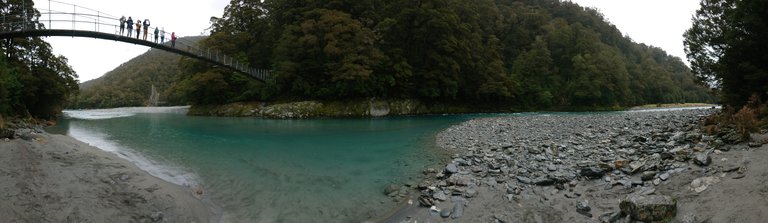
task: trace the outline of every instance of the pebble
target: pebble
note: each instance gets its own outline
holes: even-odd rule
[[[588,201],[584,200],[586,201],[583,201],[577,202],[576,207],[576,211],[581,214],[583,215],[591,218],[593,216],[591,213],[591,208],[589,205]]]
[[[435,188],[439,191],[450,191],[452,195],[471,199],[477,196],[478,187],[487,187],[502,194],[507,200],[528,199],[532,196],[550,196],[549,190],[545,193],[531,193],[542,186],[553,186],[567,198],[584,197],[574,189],[583,181],[595,180],[608,182],[607,187],[618,184],[644,195],[654,194],[654,186],[668,180],[677,169],[688,169],[689,163],[700,165],[711,165],[708,148],[718,148],[711,145],[719,140],[727,141],[719,137],[703,136],[698,127],[699,119],[715,110],[684,110],[671,112],[670,111],[588,115],[503,117],[471,120],[452,127],[438,134],[436,141],[440,148],[461,148],[463,152],[454,155],[451,162],[445,165],[444,171],[439,171],[427,181],[428,185],[419,184],[419,188]],[[420,203],[428,207],[433,205],[435,201],[444,201],[445,196],[429,194],[418,198]],[[452,218],[461,217],[465,202],[455,202],[450,214]],[[588,207],[588,203],[578,204]]]
[[[458,168],[456,164],[452,163],[449,164],[445,166],[447,167],[445,168],[446,172],[450,173],[451,174],[457,173],[458,172]]]
[[[664,173],[660,175],[659,174],[659,178],[664,181],[665,181],[670,177],[669,173]]]

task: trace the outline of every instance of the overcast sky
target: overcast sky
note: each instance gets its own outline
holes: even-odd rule
[[[634,41],[656,46],[662,48],[670,54],[685,59],[682,34],[690,27],[692,15],[698,7],[699,0],[571,0],[581,5],[597,8],[609,21],[620,29],[622,33],[631,37]],[[211,16],[220,17],[229,0],[145,0],[119,1],[91,0],[57,0],[96,10],[116,16],[132,16],[134,20],[149,18],[153,26],[164,27],[167,32],[175,31],[180,36],[201,35],[210,26],[209,21]],[[79,75],[80,82],[97,78],[134,57],[150,49],[146,47],[120,42],[78,37],[50,37],[46,39],[52,45],[54,53],[63,55],[69,59],[69,63]],[[72,6],[52,3],[51,9],[72,11]],[[34,0],[37,9],[48,9],[48,0]]]
[[[699,7],[699,0],[570,0],[580,5],[598,9],[606,18],[609,22],[613,24],[625,35],[627,35],[636,42],[643,43],[659,47],[663,49],[669,54],[679,57],[685,62],[688,63],[684,53],[683,38],[683,34],[691,25],[691,19],[695,12]]]

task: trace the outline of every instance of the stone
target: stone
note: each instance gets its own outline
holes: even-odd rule
[[[453,174],[458,172],[459,171],[457,165],[453,163],[449,163],[451,164],[446,165],[445,170],[448,173]]]
[[[451,214],[451,210],[450,210],[446,208],[447,209],[442,209],[444,210],[440,211],[440,216],[444,218],[446,218],[450,216]]]
[[[454,202],[454,204],[452,212],[450,216],[453,219],[457,219],[463,216],[465,202],[463,201],[456,201],[458,202]]]
[[[657,178],[655,179],[654,179],[652,183],[657,186],[661,184],[661,179]]]
[[[654,179],[657,173],[656,171],[644,171],[641,176],[641,180],[645,181],[649,181]]]
[[[446,194],[443,191],[439,190],[440,191],[435,191],[432,196],[435,200],[444,201],[446,201],[448,198]]]
[[[587,177],[591,179],[598,179],[602,177],[605,173],[602,168],[595,167],[589,166],[591,167],[584,167],[580,169],[580,175],[583,176]]]
[[[659,174],[659,178],[664,181],[667,181],[665,180],[669,179],[670,175],[669,173],[664,173],[660,175]]]
[[[645,165],[647,161],[644,159],[642,160],[641,160],[630,162],[629,166],[630,168],[630,173],[635,173],[641,170]]]
[[[633,220],[646,222],[659,221],[668,221],[674,218],[676,214],[677,202],[676,200],[668,196],[662,195],[646,195],[631,194],[620,202],[620,207],[621,211],[629,215]]]
[[[464,196],[468,198],[471,198],[477,196],[478,193],[477,190],[473,189],[469,188],[471,189],[467,189],[464,193]]]
[[[153,213],[150,217],[153,223],[154,222],[159,222],[163,221],[164,216],[163,212],[158,211],[158,212]]]
[[[435,204],[433,199],[424,195],[423,195],[419,197],[418,200],[421,206],[425,207],[429,207],[434,205]]]
[[[576,206],[576,210],[578,213],[591,218],[593,216],[591,213],[591,208],[589,205],[588,201],[584,200],[585,201],[581,201],[577,202]]]
[[[720,182],[720,179],[714,176],[709,176],[711,177],[704,177],[698,178],[693,180],[690,185],[690,189],[698,193],[705,191],[708,187],[716,183]]]
[[[630,161],[623,159],[619,159],[621,160],[615,160],[614,163],[614,168],[617,169],[621,169],[625,167],[626,166],[628,166],[629,162]]]
[[[453,174],[455,175],[452,175],[445,181],[450,185],[466,186],[469,185],[471,180],[468,176],[466,176],[459,174]]]
[[[396,184],[390,184],[385,188],[384,193],[386,195],[390,195],[399,191],[401,187],[400,185]]]
[[[431,206],[429,210],[430,215],[433,216],[439,216],[441,212],[441,211],[438,207],[434,206]]]
[[[547,169],[550,171],[557,171],[558,169],[556,165],[551,164],[549,165],[548,165]]]
[[[599,218],[600,222],[609,223],[615,223],[622,219],[625,215],[624,213],[620,211],[615,211],[617,212],[612,212],[606,213],[600,216]]]
[[[711,162],[711,158],[707,152],[699,152],[694,154],[693,160],[696,165],[703,166],[708,166]]]
[[[520,183],[527,184],[532,184],[533,182],[530,178],[522,176],[516,176],[516,178]]]

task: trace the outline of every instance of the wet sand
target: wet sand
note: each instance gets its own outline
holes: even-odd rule
[[[88,145],[67,136],[50,134],[42,132],[29,131],[19,139],[0,139],[0,214],[3,222],[215,222],[218,218],[204,200],[202,190],[195,190],[170,183],[153,176],[140,169],[132,163],[113,154]]]

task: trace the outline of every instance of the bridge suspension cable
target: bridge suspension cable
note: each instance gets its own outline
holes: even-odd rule
[[[165,41],[157,43],[153,42],[154,38],[149,38],[145,40],[131,37],[131,33],[121,36],[118,17],[107,13],[65,2],[50,0],[47,9],[36,8],[40,16],[35,16],[36,12],[29,12],[25,11],[15,15],[2,15],[2,23],[0,23],[0,39],[23,37],[44,36],[58,36],[87,37],[112,40],[142,45],[202,60],[248,75],[260,81],[266,81],[271,74],[271,70],[251,68],[249,64],[242,63],[234,58],[226,55],[217,49],[201,47],[196,42],[184,39],[176,39],[175,44],[171,43],[170,32],[166,31],[162,36]],[[71,8],[71,12],[67,10],[54,10],[50,7],[52,3],[59,4],[59,8]],[[157,27],[150,26],[148,30],[152,30]],[[154,37],[154,32],[147,33]],[[38,19],[31,21],[30,17]]]

